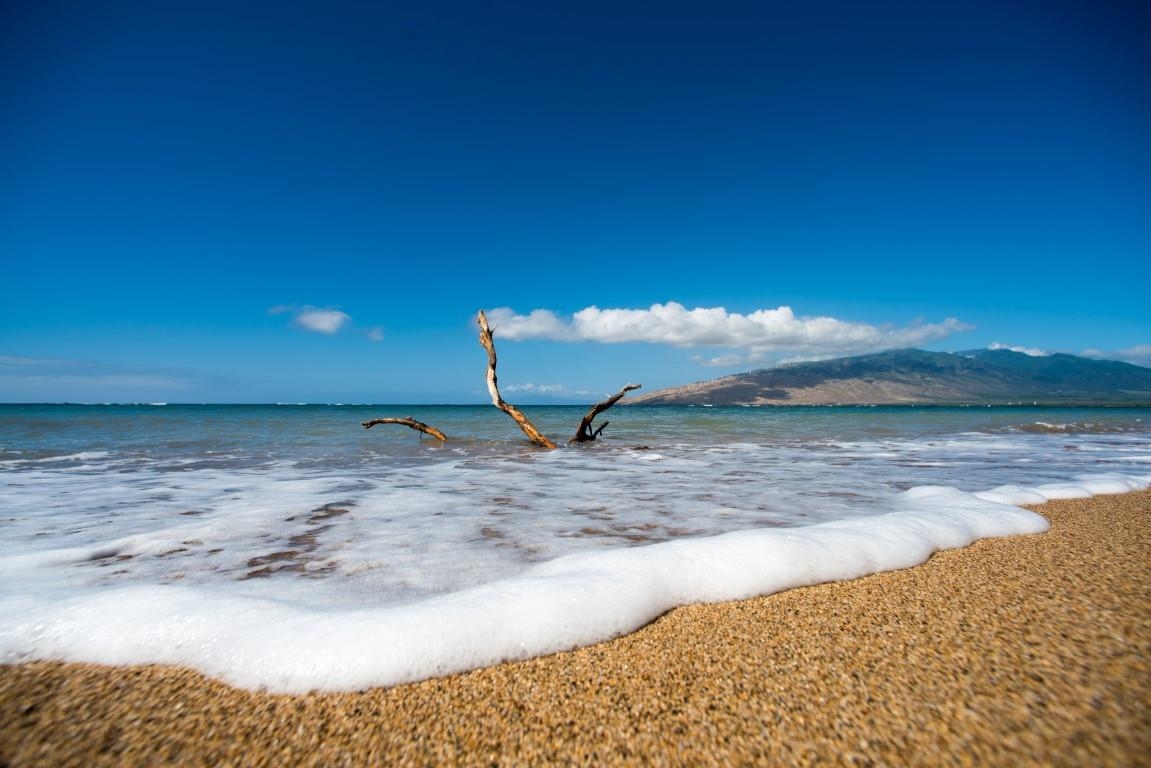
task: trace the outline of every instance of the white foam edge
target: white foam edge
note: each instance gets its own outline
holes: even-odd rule
[[[1049,500],[1079,498],[1086,498],[1097,495],[1126,493],[1147,488],[1151,481],[1151,476],[1134,476],[1109,473],[1080,475],[1072,482],[1046,484],[1033,487],[1027,487],[1015,485],[1005,485],[986,491],[977,492],[972,495],[984,500],[1008,504],[1042,504]]]
[[[690,603],[738,600],[793,588],[915,566],[939,550],[963,547],[981,538],[1037,533],[1048,529],[1046,518],[1010,504],[951,488],[930,486],[911,489],[897,497],[894,512],[797,528],[745,531],[634,548],[570,555],[533,567],[519,576],[412,603],[361,609],[319,611],[284,602],[178,585],[114,588],[48,602],[36,595],[0,597],[0,614],[20,619],[0,628],[0,658],[9,663],[37,658],[119,665],[157,663],[187,666],[240,687],[290,693],[353,690],[404,683],[588,645],[632,632],[674,607]],[[1132,485],[1128,491],[1147,486],[1151,479],[1112,476],[1106,481],[1084,481],[1075,487]],[[1044,491],[1005,486],[1021,496]],[[765,627],[765,631],[787,631],[782,627]]]

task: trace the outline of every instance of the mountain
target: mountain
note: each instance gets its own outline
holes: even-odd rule
[[[825,361],[790,364],[652,392],[629,399],[631,404],[770,405],[881,404],[972,404],[1020,402],[1050,404],[1130,404],[1151,405],[1151,369],[1120,362],[1089,359],[1066,354],[1034,356],[1003,349],[947,353],[905,349]]]

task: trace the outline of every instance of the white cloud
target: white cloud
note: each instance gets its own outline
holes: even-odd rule
[[[537,384],[529,382],[524,383],[501,386],[501,390],[506,394],[513,394],[517,396],[532,396],[545,399],[586,398],[594,395],[592,391],[581,389],[572,389],[563,384]]]
[[[567,321],[549,310],[537,309],[526,315],[518,315],[510,308],[498,308],[487,314],[498,337],[511,340],[546,339],[572,342],[591,341],[606,343],[642,342],[685,347],[719,347],[743,350],[750,360],[770,353],[785,352],[808,356],[835,356],[902,347],[912,347],[939,340],[973,327],[951,318],[935,324],[913,323],[903,327],[881,326],[845,321],[830,317],[797,317],[789,306],[759,310],[748,314],[730,313],[722,307],[688,309],[675,301],[643,309],[601,309],[594,306],[578,311]],[[734,358],[727,356],[712,359],[715,365],[733,364]]]
[[[1151,358],[1151,344],[1143,344],[1119,350],[1118,354],[1125,358]]]
[[[1143,344],[1112,351],[1097,349],[1084,350],[1081,354],[1086,357],[1111,360],[1118,360],[1146,367],[1151,367],[1151,344]]]
[[[748,362],[748,358],[737,354],[725,354],[714,357],[706,358],[697,355],[692,359],[702,366],[709,367],[730,367],[742,364]]]
[[[352,318],[341,310],[327,309],[304,308],[295,315],[294,321],[297,326],[310,331],[331,335],[336,333]]]
[[[1026,347],[1015,345],[1009,345],[998,342],[993,342],[987,348],[991,350],[1008,350],[1032,356],[1039,357],[1049,356],[1053,353],[1042,349],[1030,347]]]
[[[367,335],[368,339],[374,342],[380,342],[384,339],[383,329],[379,325],[368,330]]]
[[[503,389],[507,392],[524,392],[536,394],[559,394],[565,392],[566,388],[562,384],[548,385],[539,385],[530,383],[506,385]]]
[[[579,340],[571,337],[571,329],[550,310],[535,309],[527,315],[517,315],[509,308],[497,308],[487,313],[489,324],[494,330],[498,330],[500,337],[514,340],[531,339],[535,338],[570,341]]]
[[[288,313],[293,315],[292,324],[303,330],[329,335],[334,335],[351,322],[351,317],[346,313],[340,310],[332,308],[323,308],[306,305],[302,306],[290,305],[277,305],[268,309],[268,315],[276,315]],[[375,340],[382,339],[382,329],[373,329],[367,333],[370,339]],[[379,339],[375,336],[378,330]]]

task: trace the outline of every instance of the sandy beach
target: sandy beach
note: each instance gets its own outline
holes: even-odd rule
[[[984,541],[962,550],[939,553],[921,567],[740,602],[679,608],[630,636],[575,651],[391,689],[344,694],[271,695],[232,688],[187,670],[153,666],[122,668],[50,663],[0,667],[0,765],[295,765],[572,764],[815,765],[1151,765],[1151,491],[1034,506],[1054,524],[1047,534]]]

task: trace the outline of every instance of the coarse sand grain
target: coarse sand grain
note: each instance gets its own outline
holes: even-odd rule
[[[964,549],[939,553],[919,567],[733,603],[682,607],[624,638],[573,651],[389,689],[340,694],[276,695],[235,689],[186,669],[152,666],[120,668],[42,662],[0,667],[0,766],[199,765],[271,766],[448,765],[636,765],[1151,766],[1151,490],[1129,494],[1052,502],[1035,508],[1054,524],[1046,534],[986,540]]]

